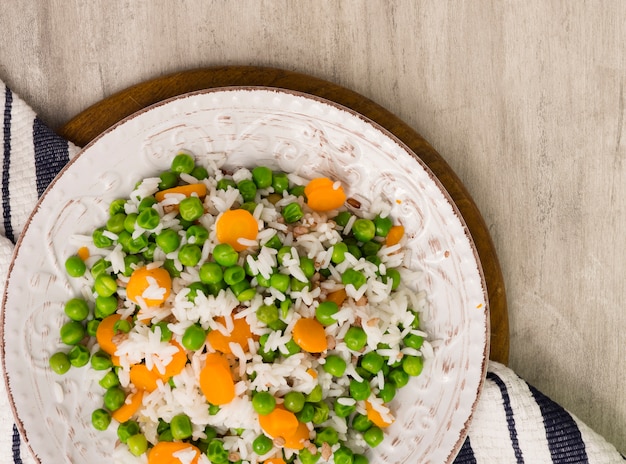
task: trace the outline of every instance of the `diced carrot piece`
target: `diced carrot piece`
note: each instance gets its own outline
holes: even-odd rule
[[[306,424],[302,422],[299,422],[296,431],[293,435],[288,437],[284,437],[285,439],[284,447],[287,448],[299,450],[304,448],[306,442],[310,437],[310,432]]]
[[[316,320],[311,318],[301,318],[294,325],[292,334],[295,342],[302,350],[312,353],[319,353],[325,351],[328,346],[326,335],[323,325]]]
[[[133,270],[126,287],[127,298],[138,304],[138,297],[142,297],[148,306],[159,306],[169,297],[172,287],[172,280],[170,275],[166,269],[158,267],[149,269],[146,266]],[[154,279],[158,287],[164,289],[163,296],[156,298],[143,298],[142,295],[151,285],[151,279]]]
[[[130,367],[129,375],[131,383],[137,388],[150,392],[153,392],[158,386],[157,382],[161,377],[153,371],[148,369],[145,364],[135,364]]]
[[[156,192],[155,197],[156,201],[159,202],[163,201],[166,197],[167,194],[184,194],[187,198],[195,194],[201,199],[205,197],[207,193],[206,185],[202,183],[197,183],[195,184],[191,184],[183,185],[160,191]]]
[[[216,405],[223,405],[231,402],[235,396],[235,385],[232,373],[227,360],[220,353],[209,353],[206,358],[204,366],[200,372],[199,381],[201,390],[209,403]]]
[[[325,301],[331,301],[335,303],[340,307],[345,301],[347,298],[347,294],[346,289],[342,288],[328,294],[326,297]]]
[[[231,354],[232,352],[228,343],[235,343],[240,345],[245,352],[249,351],[249,347],[248,340],[253,337],[248,322],[243,318],[233,319],[233,329],[228,336],[224,335],[220,330],[213,330],[208,333],[207,338],[208,341],[215,350],[227,354]],[[214,319],[215,321],[225,325],[225,317],[220,316]]]
[[[90,252],[88,248],[84,246],[82,247],[80,247],[77,252],[77,257],[78,255],[80,259],[84,261],[88,259],[90,255]]]
[[[311,368],[308,368],[306,372],[314,379],[318,377],[318,372],[315,370]]]
[[[401,240],[404,235],[405,230],[403,225],[396,225],[391,227],[385,240],[385,244],[388,246],[392,246],[398,244]]]
[[[130,395],[130,400],[123,405],[112,413],[112,418],[119,422],[120,424],[130,420],[133,415],[138,411],[142,404],[144,392],[143,390],[138,390]]]
[[[108,354],[112,355],[116,352],[117,348],[116,344],[113,342],[113,338],[116,334],[114,330],[115,323],[122,318],[119,314],[115,313],[103,319],[98,326],[96,332],[96,339],[101,349]]]
[[[283,437],[281,438],[291,437],[295,435],[298,429],[300,423],[294,413],[285,409],[282,405],[277,405],[271,413],[264,415],[259,415],[259,423],[261,427],[270,437],[274,438]]]
[[[195,456],[190,464],[197,464],[201,453],[197,447],[188,443],[180,442],[174,442],[160,441],[148,452],[148,464],[180,464],[180,460],[173,455],[179,452],[189,449],[195,451]]]
[[[188,359],[186,351],[181,345],[174,341],[170,341],[170,343],[178,348],[178,350],[173,356],[171,361],[165,366],[165,370],[163,374],[160,374],[156,367],[153,368],[153,372],[159,375],[162,380],[166,382],[172,377],[180,374],[185,367],[188,361]]]
[[[325,177],[312,179],[305,187],[305,193],[308,206],[315,211],[321,212],[336,209],[343,205],[346,200],[346,195],[344,189],[340,184],[337,188],[335,181]]]
[[[282,458],[278,457],[274,457],[263,461],[263,464],[286,464],[286,461]]]
[[[370,402],[366,400],[365,405],[368,419],[378,427],[383,428],[390,426],[393,422],[393,419],[391,422],[387,422],[377,410],[373,408]]]
[[[258,233],[258,225],[257,221],[249,211],[243,209],[227,210],[218,218],[215,227],[217,239],[219,243],[228,243],[237,251],[242,251],[248,247],[238,242],[240,238],[251,240],[255,240]]]

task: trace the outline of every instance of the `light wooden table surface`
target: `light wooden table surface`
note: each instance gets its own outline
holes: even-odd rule
[[[5,0],[0,9],[0,78],[35,108],[42,119],[56,129],[87,107],[131,85],[172,72],[215,65],[264,65],[299,71],[350,88],[388,109],[424,136],[456,171],[480,208],[495,242],[507,286],[511,340],[509,365],[525,379],[565,407],[626,453],[626,136],[624,117],[626,74],[626,4],[621,0],[589,2],[564,0],[488,1],[323,1],[185,1]]]

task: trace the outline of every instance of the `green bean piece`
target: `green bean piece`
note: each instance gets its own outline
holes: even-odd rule
[[[263,189],[267,188],[272,186],[273,178],[273,174],[271,169],[267,167],[263,166],[258,166],[252,169],[252,177],[254,182],[258,188]]]
[[[280,273],[273,273],[270,278],[270,286],[275,289],[282,293],[286,293],[289,288],[291,278],[288,275]]]
[[[314,408],[314,413],[312,421],[315,424],[320,424],[324,422],[328,419],[330,410],[329,406],[323,401],[319,401],[313,404]]]
[[[351,284],[358,290],[361,286],[365,284],[367,280],[365,276],[362,272],[349,268],[342,274],[341,278],[344,285],[348,285]]]
[[[346,369],[347,365],[346,361],[341,357],[337,355],[330,355],[326,357],[326,361],[323,366],[324,371],[336,377],[342,377]]]
[[[223,272],[222,267],[218,264],[214,262],[206,262],[202,264],[199,270],[199,277],[202,282],[208,284],[214,284],[219,282],[223,280]]]
[[[287,318],[289,310],[294,302],[289,298],[285,298],[285,300],[281,301],[279,307],[280,317],[284,319]]]
[[[187,296],[188,301],[195,303],[196,298],[200,292],[206,296],[209,292],[205,284],[201,282],[194,282],[187,286],[190,290]]]
[[[423,369],[423,358],[420,356],[407,356],[405,355],[402,360],[402,370],[410,376],[419,376]]]
[[[218,181],[216,187],[218,190],[222,190],[226,191],[229,187],[234,188],[232,189],[236,188],[236,184],[233,179],[227,178],[223,178],[219,180]]]
[[[279,234],[274,234],[265,244],[264,246],[269,247],[267,248],[279,249],[282,247],[282,243],[278,235]]]
[[[147,451],[148,447],[148,442],[146,437],[142,433],[138,433],[133,435],[128,438],[126,443],[130,452],[135,456],[139,456],[143,454]]]
[[[89,361],[90,357],[90,352],[85,346],[81,345],[74,345],[70,350],[68,354],[68,358],[72,366],[77,367],[82,367],[86,365]]]
[[[344,341],[347,347],[351,350],[355,351],[359,351],[364,348],[367,342],[367,335],[361,327],[353,326],[349,328],[344,337]]]
[[[271,184],[273,188],[275,193],[282,195],[284,191],[287,191],[289,187],[289,180],[287,174],[282,172],[273,172],[272,184]]]
[[[92,234],[92,240],[94,244],[97,248],[106,248],[110,247],[113,243],[112,239],[104,235],[105,229],[104,227],[99,227],[94,230]]]
[[[179,414],[174,416],[171,420],[170,425],[170,429],[172,433],[173,438],[177,440],[182,440],[191,437],[193,430],[191,421],[189,417],[185,414]]]
[[[85,336],[86,332],[85,328],[81,322],[75,321],[69,321],[62,326],[60,330],[60,337],[62,342],[67,345],[75,345],[79,343]]]
[[[384,434],[381,428],[374,425],[367,430],[363,434],[363,438],[369,446],[373,448],[377,446],[382,442],[384,438]]]
[[[239,259],[239,255],[230,244],[226,243],[222,243],[215,246],[213,252],[213,257],[216,263],[220,264],[221,266],[228,267],[235,265]]]
[[[198,180],[203,180],[208,178],[209,176],[208,170],[205,167],[201,166],[195,166],[193,170],[191,172],[191,176]]]
[[[246,276],[245,270],[241,266],[237,265],[233,265],[225,269],[223,274],[223,278],[226,284],[230,286],[234,285],[244,280]]]
[[[65,262],[65,267],[67,274],[73,277],[81,277],[85,274],[86,270],[86,266],[83,260],[79,256],[73,255],[68,258]]]
[[[123,389],[117,386],[115,386],[106,390],[103,397],[103,401],[104,405],[108,410],[113,411],[117,410],[125,403],[126,395]]]
[[[296,222],[303,218],[304,214],[300,205],[298,202],[292,202],[285,206],[282,211],[282,215],[286,223],[291,224]]]
[[[408,383],[409,379],[409,375],[401,368],[395,368],[390,371],[388,378],[397,388],[402,388]]]
[[[342,404],[337,401],[334,402],[333,408],[337,416],[345,418],[350,416],[356,409],[356,403],[347,405],[346,404]]]
[[[97,430],[102,431],[106,430],[110,424],[112,419],[110,413],[104,409],[100,408],[93,411],[91,418],[92,423],[93,427]]]
[[[283,400],[284,407],[289,411],[296,413],[300,412],[303,408],[305,403],[305,396],[303,393],[296,391],[290,391],[284,395]]]
[[[162,249],[164,253],[169,253],[175,251],[179,247],[181,240],[178,232],[172,229],[165,229],[158,234],[157,234],[155,239],[156,245]]]
[[[123,198],[119,198],[112,201],[109,206],[109,216],[114,216],[115,214],[122,213],[125,211],[125,205],[127,202],[127,200]]]
[[[254,409],[258,414],[262,415],[266,415],[272,412],[276,405],[276,401],[272,394],[268,392],[263,391],[255,393],[252,399],[252,405]]]
[[[198,224],[194,224],[189,227],[186,231],[186,236],[187,242],[195,245],[202,246],[206,241],[209,237],[209,233],[206,228]]]
[[[140,211],[136,219],[136,225],[144,229],[149,230],[153,230],[159,225],[160,221],[160,215],[155,209],[151,208],[146,208]]]
[[[354,453],[351,449],[344,445],[340,445],[340,446],[333,454],[334,464],[353,464]]]
[[[253,440],[252,447],[254,452],[259,455],[263,455],[269,452],[273,448],[273,443],[272,439],[265,435],[262,434],[258,436]]]
[[[257,187],[253,181],[249,179],[244,179],[237,184],[237,188],[239,191],[245,203],[246,202],[251,202],[255,200],[257,191]]]
[[[339,307],[335,302],[331,301],[323,301],[325,302],[320,302],[315,311],[315,317],[322,325],[327,326],[336,323],[335,314],[339,311]]]
[[[117,310],[118,302],[117,297],[113,295],[109,296],[105,296],[97,295],[95,302],[95,307],[94,312],[96,317],[102,319],[108,316],[113,314]]]
[[[179,153],[172,159],[171,164],[171,171],[178,174],[183,173],[188,174],[192,172],[195,166],[195,162],[193,157],[186,153]]]
[[[112,368],[113,364],[109,355],[105,351],[100,350],[95,353],[91,356],[90,363],[91,367],[95,370],[106,370]]]
[[[105,374],[103,378],[99,381],[99,385],[108,390],[110,388],[115,387],[120,385],[120,382],[118,377],[115,371],[111,370]]]
[[[197,245],[191,244],[186,244],[181,246],[178,252],[178,258],[182,265],[192,267],[198,264],[202,256],[202,252],[201,248]]]
[[[256,315],[258,320],[263,323],[269,324],[279,319],[279,315],[278,308],[273,304],[269,305],[261,305],[256,311]]]
[[[57,374],[62,375],[66,373],[70,369],[71,365],[69,358],[67,354],[63,352],[55,352],[49,359],[49,365],[52,370]]]
[[[185,329],[181,341],[184,348],[191,351],[197,351],[205,344],[207,332],[198,324],[194,324]]]
[[[169,342],[171,339],[173,335],[172,331],[169,329],[168,324],[166,321],[160,321],[150,327],[153,332],[156,332],[156,328],[160,329],[161,338],[160,338],[162,342]]]
[[[138,423],[133,420],[128,420],[118,426],[117,431],[117,435],[121,443],[127,443],[128,438],[140,432],[140,428]]]
[[[334,264],[339,264],[345,261],[345,254],[349,251],[348,246],[345,242],[338,242],[337,244],[333,245],[332,249],[331,260]]]
[[[153,196],[150,196],[143,198],[140,202],[137,208],[139,213],[140,213],[146,209],[153,209],[152,207],[157,203],[155,197]]]
[[[368,219],[363,218],[355,219],[352,229],[352,233],[356,239],[362,242],[366,242],[373,239],[375,235],[375,225],[373,221]]]
[[[351,378],[349,386],[350,396],[354,399],[358,401],[365,400],[370,396],[371,392],[371,388],[369,382],[366,380],[360,382]]]
[[[352,420],[352,428],[359,432],[364,432],[370,428],[373,424],[366,415],[356,414]]]
[[[88,317],[89,313],[89,307],[87,303],[84,299],[80,298],[72,298],[65,303],[64,307],[64,311],[67,316],[71,319],[75,321],[82,321]]]
[[[97,329],[100,323],[100,320],[96,319],[95,319],[88,321],[86,327],[87,334],[91,337],[95,337]]]
[[[200,218],[204,213],[204,206],[202,202],[198,197],[194,196],[190,196],[182,200],[179,204],[179,215],[183,220],[193,222]]]
[[[136,220],[139,214],[135,213],[131,213],[126,216],[126,217],[124,221],[124,228],[127,232],[132,234],[134,232],[135,228]]]
[[[384,359],[381,355],[374,351],[372,351],[365,354],[361,359],[360,363],[361,367],[373,374],[377,374],[380,370],[381,371],[384,363]]]
[[[206,455],[213,464],[226,464],[228,461],[228,451],[224,448],[224,444],[222,440],[216,438],[210,441],[208,446]]]

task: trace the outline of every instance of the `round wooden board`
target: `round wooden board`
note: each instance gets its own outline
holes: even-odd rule
[[[503,278],[493,243],[484,220],[464,185],[437,151],[415,131],[387,110],[357,93],[327,81],[303,74],[280,69],[249,66],[225,66],[221,67],[191,70],[157,78],[131,87],[107,98],[80,113],[60,129],[60,135],[77,145],[83,147],[111,126],[135,112],[153,104],[181,94],[209,88],[233,86],[266,86],[300,91],[327,99],[348,107],[381,125],[405,143],[419,157],[425,162],[448,191],[466,222],[477,248],[486,280],[490,309],[491,334],[490,359],[507,365],[509,353],[509,337],[507,303]]]

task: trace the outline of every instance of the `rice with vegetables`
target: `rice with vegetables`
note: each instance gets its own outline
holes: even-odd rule
[[[384,441],[384,429],[395,421],[390,402],[411,376],[419,375],[432,349],[418,322],[425,297],[411,286],[417,275],[405,265],[404,228],[389,216],[390,205],[382,204],[365,212],[349,198],[340,182],[323,177],[308,180],[261,166],[227,172],[210,161],[181,152],[172,159],[170,170],[139,182],[128,198],[111,202],[108,221],[89,236],[72,236],[77,252],[64,263],[68,274],[80,284],[82,292],[64,305],[69,321],[60,329],[61,341],[70,348],[52,355],[49,366],[60,375],[73,367],[87,367],[101,386],[103,406],[92,413],[91,422],[98,431],[115,427],[119,441],[112,453],[116,462],[179,463],[311,463],[367,464],[367,451]]]

